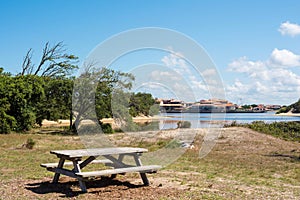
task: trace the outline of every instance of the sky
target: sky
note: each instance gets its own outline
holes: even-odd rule
[[[81,64],[99,44],[115,35],[132,29],[148,27],[156,27],[171,30],[184,34],[199,44],[207,53],[216,67],[215,71],[202,71],[202,74],[218,73],[223,81],[222,87],[225,91],[226,99],[239,104],[273,104],[288,105],[299,100],[300,88],[300,2],[296,0],[276,1],[246,1],[188,0],[184,1],[168,0],[141,0],[89,0],[85,1],[73,0],[60,0],[42,1],[36,0],[18,1],[14,0],[8,1],[0,0],[0,66],[6,71],[15,74],[20,72],[23,59],[27,51],[32,48],[34,53],[33,58],[35,62],[39,61],[43,47],[47,41],[53,44],[63,41],[68,51],[80,58]],[[163,72],[166,77],[180,74],[190,86],[196,95],[196,99],[207,98],[207,82],[198,77],[192,76],[193,72],[183,71],[188,66],[181,51],[173,48],[168,45],[169,52],[157,52],[145,51],[126,58],[121,58],[113,64],[122,65],[124,70],[135,71],[137,65],[147,65],[155,60],[156,65],[166,66],[168,70]],[[172,83],[179,83],[177,79],[173,77]],[[155,75],[155,71],[150,72]]]

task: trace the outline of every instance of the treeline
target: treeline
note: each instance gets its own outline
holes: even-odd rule
[[[4,73],[0,73],[0,100],[1,104],[0,111],[0,133],[8,133],[12,131],[27,131],[36,125],[41,125],[43,119],[54,120],[69,118],[71,110],[71,105],[72,79],[60,77],[55,78],[45,77],[34,75],[24,75],[12,76]]]
[[[80,120],[78,116],[74,115],[72,108],[72,97],[75,78],[70,76],[77,67],[75,64],[78,58],[72,54],[67,54],[63,44],[59,43],[53,46],[46,42],[41,59],[38,64],[33,64],[32,59],[32,49],[28,51],[23,61],[22,70],[19,74],[15,75],[5,72],[3,68],[0,68],[0,133],[4,133],[28,131],[36,126],[41,126],[44,119],[51,120],[66,119],[70,119],[70,129],[76,131],[72,120]],[[112,109],[112,105],[113,92],[115,84],[121,84],[123,89],[130,89],[135,78],[130,74],[112,70],[103,67],[98,73],[98,78],[97,87],[95,91],[95,109],[98,121],[104,118],[113,117]],[[141,93],[135,94],[131,93],[126,96],[130,96],[128,104],[127,112],[132,116],[143,115],[150,115],[158,112],[157,107],[153,106],[155,102],[151,94]],[[110,127],[107,127],[108,132],[112,131]]]

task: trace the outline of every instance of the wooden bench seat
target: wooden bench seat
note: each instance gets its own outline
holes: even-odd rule
[[[86,172],[76,173],[76,175],[82,178],[98,178],[102,176],[117,174],[122,174],[131,172],[148,173],[154,173],[162,167],[158,165],[146,165],[144,166],[140,166],[121,168],[111,169],[96,171]]]
[[[112,161],[111,161],[107,159],[103,159],[101,160],[94,160],[90,163],[96,164],[100,164],[98,163],[103,164],[112,164]],[[58,163],[44,163],[39,165],[42,167],[49,168],[56,168],[58,165]],[[64,166],[73,166],[73,162],[64,162]],[[81,161],[80,161],[79,164],[83,162]]]

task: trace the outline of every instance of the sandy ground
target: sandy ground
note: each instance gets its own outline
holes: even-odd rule
[[[50,121],[45,119],[45,120],[42,121],[42,126],[45,127],[60,127],[69,126],[70,122],[69,120],[63,120],[61,119],[57,121]],[[133,121],[137,123],[151,122],[160,119],[157,117],[139,116],[137,117],[133,117]],[[107,118],[100,120],[104,123],[114,124],[114,122],[113,118]]]
[[[277,114],[275,115],[284,116],[289,116],[300,117],[300,113],[296,113],[286,112],[288,113],[283,113]]]

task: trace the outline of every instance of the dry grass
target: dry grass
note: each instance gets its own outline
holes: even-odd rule
[[[58,185],[50,184],[53,174],[40,167],[39,163],[57,161],[56,157],[48,153],[52,149],[68,149],[83,148],[79,137],[44,134],[20,134],[0,135],[1,160],[0,165],[0,199],[57,199],[66,197],[70,199],[187,199],[300,199],[300,143],[285,141],[244,128],[237,127],[224,129],[216,145],[211,153],[203,159],[199,159],[198,154],[203,135],[199,134],[196,139],[195,144],[196,148],[189,150],[174,163],[155,174],[148,175],[152,186],[146,187],[141,187],[141,180],[137,174],[128,174],[124,176],[118,176],[116,180],[112,181],[105,180],[88,183],[88,193],[82,194],[77,182],[72,179],[63,177]],[[21,148],[28,138],[32,138],[37,143],[32,150]],[[112,136],[123,140],[127,137],[120,134]],[[144,145],[151,148],[151,143],[147,141]],[[158,148],[156,140],[150,140],[156,144],[154,149]],[[165,138],[159,142],[165,145]],[[130,140],[128,144],[135,144]],[[138,145],[143,146],[141,141]]]

